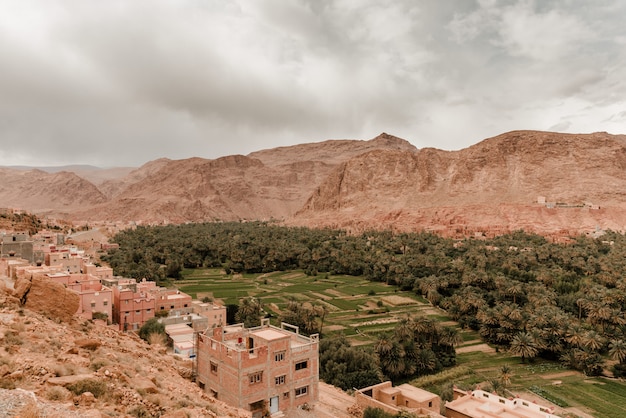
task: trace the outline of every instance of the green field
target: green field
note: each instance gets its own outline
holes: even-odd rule
[[[317,276],[308,276],[300,271],[278,272],[266,274],[226,275],[218,269],[187,269],[182,272],[183,278],[175,283],[180,290],[198,299],[209,297],[221,300],[225,304],[237,304],[240,298],[251,296],[260,298],[267,312],[278,313],[291,299],[323,305],[329,310],[325,318],[324,329],[325,333],[341,332],[362,344],[374,342],[377,333],[393,329],[395,322],[409,313],[414,314],[423,310],[425,315],[432,315],[436,318],[447,318],[441,310],[433,312],[433,308],[421,297],[407,293],[400,293],[394,286],[368,281],[361,277],[321,274]],[[403,298],[399,303],[394,303],[399,296]]]
[[[278,272],[267,274],[226,275],[218,269],[183,270],[183,279],[176,282],[176,286],[182,291],[200,299],[206,296],[219,299],[225,304],[237,304],[240,298],[251,296],[261,299],[266,311],[274,314],[273,322],[290,299],[324,305],[328,310],[324,323],[324,334],[343,333],[354,344],[372,344],[379,333],[393,330],[397,321],[409,314],[414,315],[424,315],[448,325],[454,324],[443,310],[432,307],[423,297],[407,292],[400,292],[395,287],[368,281],[360,277],[321,274],[317,276],[306,276],[302,271]],[[579,373],[566,369],[558,363],[537,359],[532,363],[523,364],[518,357],[512,357],[507,353],[472,351],[472,347],[477,347],[483,344],[477,332],[465,329],[460,331],[463,342],[460,347],[468,351],[457,354],[457,366],[434,376],[426,376],[411,382],[439,394],[444,383],[453,382],[461,387],[474,388],[477,384],[485,388],[490,380],[498,379],[501,366],[506,365],[512,369],[511,385],[507,389],[510,396],[532,397],[541,396],[567,409],[557,410],[572,418],[586,414],[599,418],[626,418],[626,383],[606,378],[589,378]]]

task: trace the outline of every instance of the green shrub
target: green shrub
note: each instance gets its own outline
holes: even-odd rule
[[[151,318],[140,328],[139,333],[139,337],[146,341],[148,341],[151,334],[155,333],[159,333],[165,335],[165,326],[159,322],[157,318]]]
[[[94,397],[98,398],[105,394],[107,390],[106,382],[94,379],[86,379],[67,386],[67,389],[71,391],[75,395],[79,395],[83,393],[88,392],[93,393]]]

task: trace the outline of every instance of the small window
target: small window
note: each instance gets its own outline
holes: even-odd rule
[[[164,306],[161,306],[160,309],[163,310],[165,309]]]
[[[95,308],[96,307],[96,303],[95,302],[91,302],[91,308]]]
[[[285,351],[283,351],[275,353],[275,361],[283,361],[285,357]]]
[[[432,407],[432,401],[429,401],[428,407],[430,407],[428,408]]]
[[[503,404],[505,403],[505,400],[503,399],[499,399],[499,402]]]
[[[290,392],[284,392],[283,394],[283,398],[286,399],[288,399],[290,394]]]
[[[147,309],[146,312],[149,313],[151,312],[151,309]]]
[[[108,306],[108,301],[104,301],[103,304],[103,306]]]
[[[286,375],[283,375],[275,377],[275,385],[281,385],[285,383],[285,381]]]
[[[306,395],[308,392],[308,386],[303,386],[305,387],[296,388],[295,391],[295,396],[297,397]]]
[[[140,314],[142,312],[140,310],[136,310],[136,314]]]
[[[216,363],[212,362],[210,362],[210,370],[212,373],[217,374],[218,369],[218,365]]]
[[[184,304],[184,307],[188,307],[188,304]]]
[[[249,382],[250,384],[254,384],[262,382],[262,376],[263,372],[262,371],[260,372],[253,373],[249,375]]]
[[[172,311],[174,309],[174,305],[172,305],[171,307]]]
[[[296,370],[306,369],[308,366],[308,361],[304,360],[306,361],[302,361],[295,364],[295,370],[298,371]]]

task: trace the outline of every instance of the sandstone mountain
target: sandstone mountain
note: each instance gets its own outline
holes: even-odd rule
[[[445,151],[431,148],[417,149],[405,140],[384,133],[370,141],[336,140],[258,151],[245,156],[237,155],[210,160],[198,158],[153,161],[133,171],[119,172],[117,177],[107,179],[93,175],[81,177],[73,173],[46,173],[0,169],[0,206],[19,207],[38,213],[72,218],[77,221],[115,220],[153,222],[175,222],[255,219],[281,221],[291,225],[344,227],[356,232],[372,228],[388,228],[400,231],[433,230],[447,235],[492,234],[521,229],[547,234],[570,234],[605,229],[623,230],[626,225],[626,136],[603,133],[585,134],[566,134],[532,131],[514,131],[490,138],[460,151]]]

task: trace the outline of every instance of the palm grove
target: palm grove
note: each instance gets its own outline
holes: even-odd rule
[[[626,319],[624,315],[626,296],[626,237],[610,231],[599,239],[580,236],[565,244],[552,243],[540,236],[517,232],[486,240],[452,240],[428,233],[393,233],[386,231],[371,231],[355,236],[337,230],[282,227],[260,222],[246,223],[211,223],[139,228],[122,232],[114,238],[121,248],[103,257],[119,275],[162,281],[168,277],[177,279],[182,268],[219,267],[229,272],[256,273],[299,269],[311,275],[322,273],[353,275],[398,286],[401,291],[416,292],[447,311],[461,326],[479,331],[484,340],[527,361],[535,357],[560,360],[567,366],[592,375],[599,374],[611,359],[615,375],[626,375]],[[321,378],[344,388],[360,387],[380,380],[384,376],[396,379],[434,372],[454,363],[454,345],[459,342],[456,330],[424,319],[408,317],[400,321],[393,333],[380,335],[372,352],[352,347],[343,338],[323,339],[320,345]],[[318,332],[323,324],[324,310],[314,306],[303,306],[294,301],[284,310],[285,322],[295,322],[308,332]],[[254,312],[254,301],[241,300],[241,309]]]

